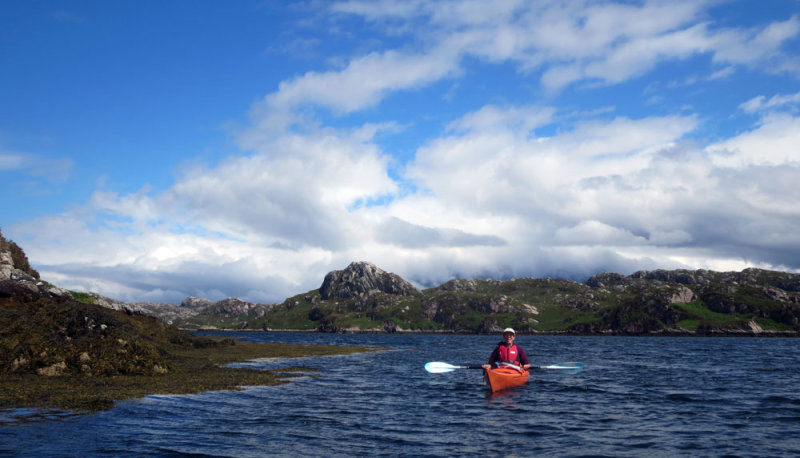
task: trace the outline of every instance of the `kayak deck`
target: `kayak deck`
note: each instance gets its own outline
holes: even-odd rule
[[[491,391],[495,392],[511,388],[525,384],[529,378],[529,371],[524,370],[521,372],[513,368],[505,367],[498,367],[500,368],[488,369],[484,369],[486,379]]]

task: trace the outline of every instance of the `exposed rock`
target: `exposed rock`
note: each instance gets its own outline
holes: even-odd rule
[[[472,292],[477,291],[477,281],[470,279],[453,279],[431,290],[448,291],[465,291]]]
[[[588,279],[585,283],[589,286],[597,288],[604,288],[613,287],[614,285],[618,285],[626,281],[627,277],[621,274],[615,273],[602,273],[594,275]]]
[[[31,302],[44,295],[34,283],[29,281],[21,281],[8,279],[0,281],[0,297],[16,297],[25,302]]]
[[[681,303],[689,303],[696,300],[696,296],[694,292],[688,288],[684,286],[680,286],[672,295],[670,299],[670,304]]]
[[[210,306],[214,304],[214,302],[210,300],[205,298],[201,298],[190,296],[183,300],[180,305],[183,307],[197,308],[201,308]]]
[[[371,296],[378,293],[406,296],[413,296],[421,294],[412,284],[395,274],[386,272],[368,262],[353,262],[345,270],[333,271],[327,274],[319,291],[323,300],[334,299],[346,299],[361,296]]]
[[[20,356],[13,360],[9,369],[10,372],[16,371],[17,369],[26,365],[29,363],[29,360],[22,356]]]
[[[751,321],[747,323],[747,330],[755,334],[758,334],[763,333],[763,328],[754,321],[751,320]]]
[[[655,270],[653,271],[640,271],[636,272],[629,277],[634,278],[638,278],[650,280],[656,280],[664,282],[685,284],[689,285],[697,283],[696,274],[704,271],[675,270],[670,271],[662,270]]]
[[[774,301],[786,302],[790,302],[795,296],[790,297],[784,290],[773,287],[767,287],[763,289],[765,296]]]
[[[586,309],[593,309],[597,308],[597,303],[593,300],[593,296],[591,294],[585,295],[563,297],[561,303],[565,306],[569,308]]]
[[[195,316],[199,313],[199,309],[195,309],[190,307],[184,307],[179,305],[166,303],[140,302],[133,304],[138,308],[142,309],[144,314],[156,317],[168,324],[174,324],[176,321],[189,318]]]
[[[37,374],[44,376],[54,376],[63,375],[66,370],[67,366],[65,362],[61,360],[61,362],[56,363],[46,367],[40,368],[37,370]]]
[[[476,331],[483,334],[499,334],[504,329],[500,326],[495,318],[485,318]]]
[[[199,314],[206,315],[236,316],[245,315],[253,317],[261,317],[273,306],[269,305],[259,304],[245,301],[239,298],[227,298],[203,309]]]
[[[139,314],[143,315],[147,314],[147,311],[139,305],[120,301],[96,293],[90,292],[89,295],[95,299],[93,303],[110,309],[122,311],[128,314]]]
[[[391,333],[402,332],[403,328],[399,326],[393,321],[387,321],[386,323],[385,321],[383,328],[385,332]]]

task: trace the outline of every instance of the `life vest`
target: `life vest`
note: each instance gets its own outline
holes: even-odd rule
[[[499,353],[499,357],[500,362],[510,362],[517,363],[518,359],[518,352],[517,347],[514,343],[509,347],[503,344],[498,346]]]

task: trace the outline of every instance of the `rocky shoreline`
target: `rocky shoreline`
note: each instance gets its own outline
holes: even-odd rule
[[[564,336],[601,337],[605,336],[616,337],[742,337],[795,338],[800,337],[800,331],[755,331],[741,330],[733,331],[711,330],[701,333],[684,330],[670,329],[638,333],[634,333],[615,331],[604,331],[593,333],[588,333],[564,331],[540,331],[518,332],[518,336]],[[377,329],[344,329],[337,332],[343,334],[396,334],[419,335],[492,335],[487,333],[479,333],[466,331],[444,330],[407,330],[389,331]],[[321,331],[314,329],[235,329],[213,328],[195,329],[191,328],[181,329],[188,332],[234,333],[245,332],[270,333],[292,333],[329,334],[329,332]]]

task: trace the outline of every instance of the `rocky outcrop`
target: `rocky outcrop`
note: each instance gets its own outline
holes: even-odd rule
[[[613,287],[613,286],[625,283],[628,277],[617,273],[602,273],[591,276],[585,283],[590,287],[604,289]]]
[[[92,303],[111,309],[121,311],[130,314],[148,314],[146,309],[140,305],[135,303],[129,303],[121,301],[98,294],[89,292],[91,293],[85,293],[93,298]]]
[[[210,306],[214,304],[214,302],[208,299],[204,298],[200,298],[192,296],[190,296],[182,300],[181,307],[185,307],[199,309],[205,308]]]
[[[180,305],[160,303],[137,303],[133,305],[143,310],[143,313],[156,317],[168,324],[185,325],[195,318],[202,317],[206,321],[214,322],[215,318],[225,319],[227,321],[232,318],[239,318],[248,319],[262,317],[275,306],[271,304],[262,304],[245,301],[239,298],[227,298],[217,302],[204,298],[190,296],[183,300]]]
[[[672,294],[670,298],[670,303],[673,304],[685,303],[689,303],[696,300],[696,296],[694,292],[688,288],[683,286],[679,286]]]
[[[259,304],[245,301],[239,298],[227,298],[202,308],[199,314],[204,315],[209,315],[231,317],[239,316],[258,317],[264,316],[266,312],[272,308],[272,305]]]
[[[0,231],[0,265],[10,266],[37,280],[40,278],[39,273],[30,265],[26,255],[20,246],[18,246],[15,242],[5,239]]]
[[[27,265],[27,258],[22,250],[14,244],[5,240],[0,233],[0,271],[0,297],[19,297],[29,301],[44,297],[57,297],[68,298],[71,294],[66,290],[52,285],[39,279],[37,273]],[[23,264],[24,269],[15,265],[15,259]]]
[[[648,333],[670,327],[679,321],[682,316],[670,306],[673,295],[669,290],[654,290],[643,288],[637,292],[633,299],[627,301],[618,307],[605,310],[602,313],[609,330],[630,334]]]
[[[323,300],[336,299],[344,299],[369,296],[381,293],[404,296],[414,296],[422,294],[413,285],[396,274],[385,272],[373,264],[366,262],[353,262],[345,269],[328,273],[325,277],[319,292]]]
[[[172,325],[197,315],[200,312],[198,308],[185,307],[180,305],[165,303],[140,302],[135,304],[136,306],[141,308],[144,314],[156,317],[166,323]]]
[[[433,291],[460,291],[475,292],[478,290],[477,285],[477,281],[472,279],[453,279],[435,288],[432,288]]]

